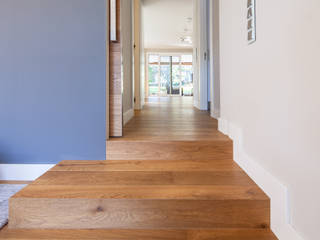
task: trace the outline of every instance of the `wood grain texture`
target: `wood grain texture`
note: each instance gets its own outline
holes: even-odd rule
[[[217,185],[240,186],[254,186],[254,183],[243,171],[182,171],[174,172],[176,171],[114,171],[104,172],[100,171],[96,172],[92,171],[72,171],[67,173],[62,171],[49,171],[39,178],[33,185],[64,185],[64,184],[81,186],[82,185]]]
[[[169,160],[171,159],[180,160],[231,160],[233,156],[232,145],[232,141],[150,141],[146,142],[142,141],[107,141],[107,160],[124,160],[122,159],[130,160]]]
[[[275,240],[277,239],[270,230],[266,229],[214,229],[184,230],[131,230],[127,229],[123,230],[119,229],[107,230],[52,230],[25,230],[21,229],[15,230],[5,228],[3,231],[0,231],[0,239],[15,240],[57,240],[91,240],[95,239],[104,240]]]
[[[117,9],[117,27],[116,25],[117,33],[117,41],[115,42],[110,41],[109,46],[109,72],[110,76],[109,81],[109,135],[112,137],[118,137],[122,136],[122,130],[123,132],[122,125],[123,119],[122,110],[122,87],[121,64],[122,66],[121,57],[121,43],[120,38],[121,40],[120,33],[121,35],[120,28],[120,0],[116,0]]]
[[[10,215],[9,228],[3,231],[8,239],[63,239],[98,239],[147,240],[151,239],[166,240],[173,239],[180,240],[272,240],[276,239],[270,230],[270,200],[262,191],[233,160],[233,146],[231,140],[217,131],[217,122],[209,117],[208,113],[194,110],[189,98],[174,98],[170,99],[155,99],[148,102],[144,110],[138,112],[125,128],[124,138],[114,138],[108,141],[108,161],[62,161],[27,187],[15,195],[10,200]]]
[[[269,201],[268,197],[256,186],[226,186],[204,185],[68,185],[39,185],[33,184],[26,187],[14,195],[11,199],[13,201],[19,198],[46,199],[52,198],[65,199],[134,199],[148,199],[155,200],[159,199],[164,200],[170,199],[189,200],[261,200]]]
[[[112,171],[173,171],[177,172],[184,171],[244,171],[233,161],[228,160],[226,161],[219,161],[205,160],[200,160],[125,160],[117,161],[119,160],[96,161],[62,161],[50,170],[55,171],[84,171],[89,172],[94,171],[96,172],[101,171],[105,172]]]
[[[205,111],[201,111],[193,107],[193,97],[163,97],[161,98],[150,98],[146,99],[146,103],[142,111],[136,111],[135,116],[124,128],[123,138],[117,139],[112,139],[112,141],[184,141],[213,140],[230,141],[230,139],[218,131],[217,130],[218,122],[214,119],[210,118],[209,114]]]
[[[48,199],[42,198],[14,198],[10,200],[10,215],[9,228],[36,229],[111,229],[178,229],[201,228],[268,228],[270,224],[269,221],[269,201],[265,200],[225,200],[221,201],[217,200],[157,200],[113,199],[99,199],[49,198]]]

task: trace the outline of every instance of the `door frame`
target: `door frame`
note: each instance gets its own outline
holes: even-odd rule
[[[110,136],[109,127],[109,117],[110,105],[109,107],[110,101],[109,97],[110,95],[109,93],[110,89],[110,85],[109,87],[110,81],[110,71],[109,66],[110,62],[110,58],[109,53],[110,55],[109,48],[109,30],[110,32],[109,25],[109,4],[110,0],[106,0],[106,34],[105,38],[106,54],[105,59],[106,57],[106,77],[105,75],[106,81],[106,141],[109,140]]]
[[[164,51],[158,50],[160,51],[154,50],[148,50],[146,51],[145,62],[145,67],[146,71],[145,78],[145,95],[146,97],[150,97],[149,94],[149,86],[148,82],[149,76],[148,68],[149,60],[149,55],[158,55],[161,59],[161,56],[179,56],[180,60],[179,64],[180,64],[181,67],[181,56],[184,55],[193,55],[193,54],[192,50],[188,51],[172,51],[174,52],[168,51]],[[165,96],[178,96],[177,94],[169,94]],[[182,96],[181,95],[181,81],[180,83],[180,92],[179,96]],[[161,61],[159,58],[159,70]],[[159,82],[159,86],[160,84],[162,82]],[[160,96],[156,96],[154,97],[158,97]],[[159,73],[160,75],[160,72]]]

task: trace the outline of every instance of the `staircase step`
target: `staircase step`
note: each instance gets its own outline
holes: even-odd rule
[[[177,172],[169,171],[110,171],[106,172],[82,171],[72,171],[67,173],[62,171],[50,171],[41,176],[33,185],[63,185],[67,183],[69,185],[218,185],[241,186],[254,186],[255,184],[244,172],[240,171],[181,171]]]
[[[224,161],[220,161],[206,160],[203,159],[199,160],[124,160],[118,161],[120,160],[84,161],[79,161],[75,160],[71,161],[62,161],[50,170],[55,171],[85,171],[89,172],[93,171],[96,172],[101,171],[105,172],[110,171],[173,171],[177,172],[184,171],[243,171],[234,161],[228,160]]]
[[[136,141],[107,141],[107,160],[124,160],[122,159],[130,160],[168,160],[172,159],[179,160],[233,160],[232,141],[156,141],[152,142]]]
[[[8,229],[0,231],[0,238],[10,240],[91,240],[95,239],[112,240],[183,240],[278,240],[271,231],[267,229],[230,229],[186,230],[121,230],[117,229],[111,230],[103,230],[99,229],[95,230],[42,230]]]
[[[231,228],[235,227],[248,228],[267,228],[270,224],[269,220],[270,204],[268,197],[257,186],[247,186],[173,185],[162,186],[148,185],[125,185],[119,186],[107,185],[42,185],[32,184],[25,188],[10,199],[9,228],[76,229],[100,229],[120,228],[139,229],[151,229],[158,228],[163,229],[212,228]]]

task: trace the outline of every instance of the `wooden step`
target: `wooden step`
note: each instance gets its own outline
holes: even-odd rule
[[[100,171],[101,172],[87,171],[74,171],[66,173],[62,171],[49,171],[36,181],[33,185],[63,185],[67,183],[69,185],[213,185],[220,186],[218,185],[239,186],[255,186],[254,182],[242,171],[182,171],[177,172],[171,171],[110,171],[106,172]]]
[[[230,229],[186,230],[121,230],[117,229],[111,230],[103,230],[99,229],[95,230],[27,230],[5,229],[0,232],[0,239],[15,240],[91,240],[95,239],[112,240],[278,240],[271,231],[267,229]]]
[[[11,198],[10,203],[9,224],[10,228],[79,229],[84,228],[89,229],[112,228],[151,229],[155,228],[172,229],[176,228],[185,229],[196,227],[201,228],[230,228],[234,227],[249,228],[263,228],[269,226],[270,203],[269,199],[245,173],[231,161],[221,160],[173,160],[155,160],[133,161],[63,161]],[[180,170],[190,168],[194,170],[187,171]],[[181,171],[172,171],[175,167]]]
[[[42,228],[65,229],[128,228],[136,229],[145,228],[149,229],[156,228],[178,228],[185,229],[195,227],[201,228],[224,227],[261,228],[269,226],[269,198],[246,176],[239,172],[233,175],[234,179],[218,175],[207,172],[172,172],[167,176],[168,172],[91,172],[82,176],[87,182],[81,179],[81,172],[49,171],[32,184],[25,188],[10,199],[9,228]],[[201,182],[199,173],[203,174],[203,186]],[[114,185],[117,181],[125,185]]]
[[[107,160],[121,160],[125,159],[128,160],[169,160],[173,159],[178,160],[233,160],[232,141],[152,141],[154,142],[146,141],[107,141]]]
[[[85,171],[89,172],[94,171],[96,172],[101,171],[105,172],[112,171],[173,171],[177,172],[184,171],[243,171],[233,160],[219,161],[207,160],[201,159],[203,160],[125,160],[89,161],[63,161],[58,164],[50,170],[55,171]]]

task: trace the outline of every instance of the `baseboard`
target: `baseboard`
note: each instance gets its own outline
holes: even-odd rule
[[[124,127],[134,116],[134,111],[135,110],[131,109],[127,111],[123,114],[123,121]]]
[[[284,185],[274,176],[265,169],[256,161],[249,156],[244,150],[242,136],[243,136],[242,129],[226,120],[219,118],[218,130],[228,136],[233,140],[234,152],[234,160],[256,183],[271,199],[271,228],[272,230],[280,240],[303,240],[299,234],[294,230],[290,223],[289,200],[288,188]]]
[[[55,165],[53,164],[0,164],[0,180],[11,181],[32,181],[39,177]]]
[[[220,115],[220,111],[211,111],[210,116],[215,119],[218,120],[219,120]]]
[[[200,102],[196,100],[195,99],[193,104],[195,108],[200,109]]]

